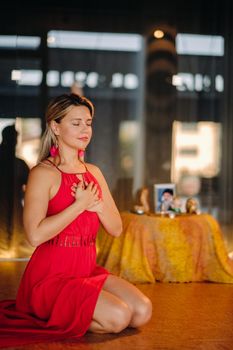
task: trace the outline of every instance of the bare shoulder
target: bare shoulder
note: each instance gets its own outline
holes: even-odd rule
[[[101,170],[98,166],[95,165],[90,163],[86,163],[86,165],[89,171],[95,176],[98,181],[99,182],[101,183],[106,182],[105,178]]]
[[[89,170],[91,171],[93,175],[97,176],[101,176],[103,177],[102,171],[101,171],[99,167],[95,165],[90,163],[86,163],[86,165],[88,169]]]
[[[98,182],[100,186],[102,191],[103,199],[106,200],[112,209],[112,210],[117,211],[117,209],[114,201],[112,197],[110,189],[106,180],[102,172],[99,167],[93,164],[87,163],[86,163],[88,170],[91,172]]]
[[[45,179],[47,184],[50,183],[54,182],[54,178],[55,179],[60,175],[56,169],[51,165],[42,162],[33,167],[30,171],[29,178],[32,181],[38,181],[39,184],[44,183]]]

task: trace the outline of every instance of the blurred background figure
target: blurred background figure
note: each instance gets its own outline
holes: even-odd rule
[[[29,171],[27,164],[23,160],[16,157],[15,152],[17,141],[17,132],[14,125],[11,125],[4,128],[2,134],[2,142],[0,146],[0,165],[1,163],[0,172],[0,236],[1,248],[9,251],[13,244],[14,239],[19,243],[21,239],[20,238],[23,234],[22,210],[23,206],[23,199]],[[18,236],[18,239],[14,236]]]
[[[199,214],[200,212],[198,208],[198,203],[196,199],[194,198],[188,198],[186,202],[186,213],[191,214]]]

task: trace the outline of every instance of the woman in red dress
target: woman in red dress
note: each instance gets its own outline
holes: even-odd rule
[[[35,342],[80,337],[88,331],[99,333],[117,333],[128,327],[138,327],[144,324],[150,319],[152,310],[150,300],[133,285],[122,279],[109,273],[106,269],[96,264],[96,249],[95,242],[100,222],[110,235],[117,237],[121,234],[122,224],[120,216],[103,175],[97,166],[83,162],[82,154],[92,138],[92,122],[94,111],[92,103],[84,97],[73,94],[65,94],[51,100],[46,113],[47,127],[42,140],[42,145],[38,163],[30,172],[25,198],[24,215],[24,225],[28,241],[36,248],[26,268],[19,287],[16,300],[0,301],[0,346],[25,344]]]

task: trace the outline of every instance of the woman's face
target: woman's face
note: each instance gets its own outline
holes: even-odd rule
[[[66,115],[61,121],[61,123],[51,122],[51,126],[54,132],[58,139],[59,147],[63,148],[62,145],[68,146],[76,149],[80,149],[85,150],[91,139],[92,133],[92,118],[89,109],[85,106],[74,106]]]

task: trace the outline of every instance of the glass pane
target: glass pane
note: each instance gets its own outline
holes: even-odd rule
[[[40,112],[40,104],[41,102],[39,97],[41,92],[42,72],[40,68],[40,60],[36,58],[21,58],[9,57],[7,58],[0,58],[0,73],[1,77],[0,84],[0,117],[6,118],[11,117],[21,116],[25,117],[38,116]]]
[[[91,99],[95,106],[94,132],[92,141],[87,150],[86,161],[95,163],[100,167],[107,179],[110,188],[120,210],[132,208],[133,194],[143,184],[143,161],[142,152],[144,139],[143,128],[143,78],[143,39],[140,35],[126,34],[95,33],[52,31],[48,33],[49,59],[49,68],[47,76],[48,91],[50,97],[72,91],[82,94]]]

